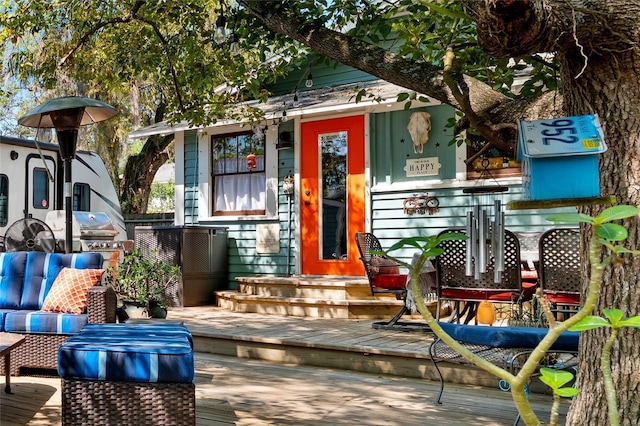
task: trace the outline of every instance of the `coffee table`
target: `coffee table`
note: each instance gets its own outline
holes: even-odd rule
[[[17,347],[24,343],[26,339],[26,336],[20,334],[0,332],[0,356],[4,356],[5,385],[5,392],[9,394],[11,393],[10,380],[10,375],[11,371],[10,366],[10,352]]]

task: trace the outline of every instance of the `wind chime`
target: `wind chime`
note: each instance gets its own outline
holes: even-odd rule
[[[494,260],[494,283],[501,283],[504,270],[504,236],[505,232],[502,193],[508,191],[508,187],[499,185],[488,169],[489,159],[483,157],[482,164],[483,168],[476,187],[463,189],[463,193],[473,194],[473,209],[467,212],[466,223],[466,235],[470,238],[466,239],[466,261],[465,275],[473,276],[475,280],[481,279],[482,274],[486,273],[490,264],[491,256]],[[496,185],[484,185],[490,178],[494,181]]]

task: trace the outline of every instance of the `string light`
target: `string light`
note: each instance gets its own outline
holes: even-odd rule
[[[293,101],[293,107],[295,108],[299,107],[299,101],[297,87],[295,90]]]
[[[216,21],[216,27],[214,32],[214,36],[213,38],[216,43],[220,44],[225,42],[227,38],[226,29],[225,27],[226,23],[226,18],[220,13]]]
[[[310,71],[310,69],[305,82],[305,86],[308,88],[310,88],[313,86],[313,82],[312,75]]]
[[[239,41],[237,35],[234,33],[232,33],[229,40],[230,44],[229,48],[232,56],[236,56],[240,54],[240,47],[238,41]]]

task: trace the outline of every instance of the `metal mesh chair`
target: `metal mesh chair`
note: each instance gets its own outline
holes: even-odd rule
[[[542,234],[539,241],[539,281],[542,292],[547,301],[551,304],[552,310],[558,317],[560,313],[572,313],[580,304],[580,298],[582,283],[581,279],[580,246],[580,231],[576,228],[555,228],[547,231]]]
[[[372,296],[379,294],[391,294],[395,295],[396,299],[406,301],[401,309],[391,320],[382,322],[374,322],[372,326],[377,329],[400,329],[404,330],[423,329],[429,329],[425,323],[403,322],[399,321],[403,315],[411,312],[406,303],[407,292],[406,285],[409,274],[401,274],[399,271],[400,265],[387,257],[375,252],[383,252],[382,247],[378,239],[372,233],[362,232],[357,232],[355,237],[360,256],[360,260],[363,262],[369,283]]]
[[[482,274],[479,279],[466,275],[466,240],[444,240],[440,246],[445,251],[436,258],[438,314],[440,313],[442,301],[454,301],[454,307],[451,321],[460,321],[464,316],[466,324],[475,318],[478,302],[487,301],[496,303],[517,304],[521,306],[523,302],[531,300],[535,292],[536,283],[527,283],[523,287],[519,240],[513,232],[505,230],[504,245],[504,270],[500,282],[495,283],[494,274],[494,259],[491,255],[487,268],[487,272]],[[465,233],[463,229],[449,229],[440,233],[454,232]],[[464,309],[460,309],[461,302],[465,302]]]

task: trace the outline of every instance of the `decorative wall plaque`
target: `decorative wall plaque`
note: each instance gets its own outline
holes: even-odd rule
[[[426,158],[410,159],[406,159],[406,164],[404,168],[407,177],[431,176],[439,174],[439,170],[441,166],[438,160],[438,157],[424,157]]]
[[[256,224],[256,253],[261,254],[276,254],[280,252],[280,226],[277,222],[272,224]]]

